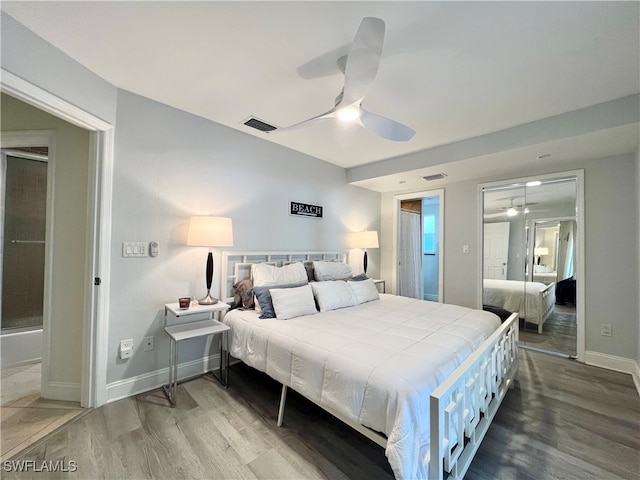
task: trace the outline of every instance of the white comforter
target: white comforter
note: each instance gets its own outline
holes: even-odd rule
[[[537,319],[546,312],[540,312],[539,299],[539,293],[543,290],[547,288],[547,285],[537,282],[530,282],[507,280],[485,279],[483,282],[483,304],[495,306],[502,308],[510,312],[518,312],[520,318],[533,319]]]
[[[427,478],[428,472],[429,446],[429,397],[432,391],[468,357],[500,324],[498,317],[488,312],[390,295],[381,295],[381,299],[356,306],[288,320],[260,319],[254,311],[234,310],[226,314],[223,321],[232,328],[230,354],[320,404],[332,408],[341,414],[388,437],[386,455],[397,479]]]

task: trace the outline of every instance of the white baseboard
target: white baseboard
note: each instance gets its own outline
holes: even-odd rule
[[[636,389],[640,396],[640,366],[637,361],[630,359],[592,351],[585,351],[585,362],[586,364],[620,372],[630,374],[634,382]]]
[[[80,383],[62,382],[53,382],[51,381],[44,384],[41,393],[42,397],[47,399],[64,401],[81,402],[81,387]]]
[[[152,390],[168,384],[169,374],[169,367],[122,380],[107,384],[107,403],[132,396]],[[180,380],[200,375],[206,372],[219,367],[220,355],[216,354],[178,365],[178,380]]]

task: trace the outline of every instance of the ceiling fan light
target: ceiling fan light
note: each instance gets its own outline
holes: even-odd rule
[[[517,216],[518,213],[516,209],[512,207],[506,211],[507,216],[511,217],[516,216]]]
[[[347,107],[341,108],[337,110],[336,115],[339,120],[347,122],[351,122],[355,120],[360,117],[360,109],[354,106]]]

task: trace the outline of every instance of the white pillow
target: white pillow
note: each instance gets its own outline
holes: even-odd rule
[[[311,287],[307,284],[299,287],[281,289],[275,288],[270,290],[271,297],[275,313],[277,319],[288,319],[305,315],[315,314],[317,311]]]
[[[553,269],[552,271],[551,267],[544,265],[534,265],[534,273],[552,273]]]
[[[314,260],[313,265],[315,278],[317,281],[346,280],[352,277],[352,271],[350,266],[343,262],[315,261]]]
[[[357,299],[353,291],[345,281],[339,280],[334,281],[313,282],[310,284],[321,312],[352,306],[357,304]]]
[[[370,278],[362,281],[349,281],[347,282],[350,287],[354,293],[357,299],[357,303],[359,304],[379,299],[379,293],[377,288],[373,281],[374,280]]]
[[[294,263],[278,267],[264,263],[253,264],[251,268],[251,273],[254,286],[265,286],[291,284],[304,284],[308,283],[308,279],[306,270],[301,262]]]

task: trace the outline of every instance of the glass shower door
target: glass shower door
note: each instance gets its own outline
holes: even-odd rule
[[[25,330],[42,328],[43,312],[47,183],[47,162],[10,155],[5,155],[5,164],[2,233],[2,304],[0,321],[2,333],[9,333]]]

